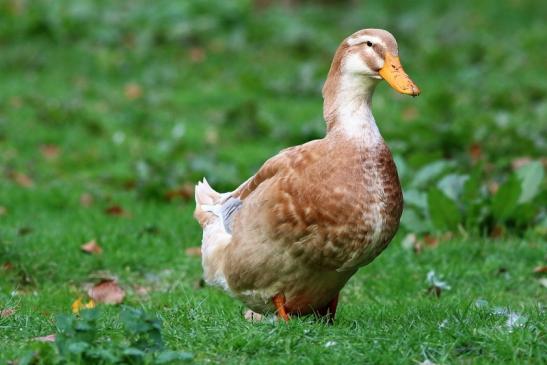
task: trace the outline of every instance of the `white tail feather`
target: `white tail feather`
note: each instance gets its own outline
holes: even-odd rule
[[[197,205],[213,205],[218,202],[221,196],[219,193],[212,189],[205,178],[200,183],[199,181],[195,188],[195,197]]]

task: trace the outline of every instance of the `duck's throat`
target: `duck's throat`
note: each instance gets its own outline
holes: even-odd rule
[[[372,96],[378,81],[365,77],[347,76],[341,75],[333,80],[328,80],[323,90],[324,102],[324,115],[327,125],[327,135],[340,136],[365,145],[375,145],[383,141],[371,111]]]

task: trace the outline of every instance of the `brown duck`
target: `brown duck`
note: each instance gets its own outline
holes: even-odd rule
[[[221,194],[213,190],[205,180],[197,185],[195,191],[196,204],[195,217],[203,228],[202,259],[205,280],[208,284],[219,286],[241,300],[253,311],[259,313],[275,313],[287,321],[290,315],[316,313],[333,321],[340,291],[352,275],[361,267],[368,264],[384,250],[397,231],[403,207],[403,198],[395,165],[392,156],[379,131],[371,111],[371,102],[374,89],[382,79],[400,93],[415,96],[421,92],[404,71],[399,61],[397,43],[388,31],[377,29],[363,29],[346,38],[337,50],[323,89],[324,109],[327,131],[325,138],[286,149],[270,159],[256,173],[233,192]]]

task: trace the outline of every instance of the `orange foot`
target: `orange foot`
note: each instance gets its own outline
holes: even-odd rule
[[[333,324],[334,322],[336,312],[338,303],[339,296],[339,292],[329,303],[326,307],[320,309],[315,313],[320,317],[326,317],[327,323],[329,324]]]
[[[285,296],[282,294],[276,294],[272,299],[273,302],[276,308],[277,313],[278,317],[282,318],[286,323],[289,319],[289,317],[287,313],[286,314],[285,306],[284,306],[286,301]]]

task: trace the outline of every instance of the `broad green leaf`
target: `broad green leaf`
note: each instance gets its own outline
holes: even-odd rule
[[[544,169],[542,163],[538,161],[533,161],[523,166],[516,171],[517,175],[521,182],[521,192],[517,203],[525,203],[530,201],[539,193],[541,184],[543,180],[544,176]]]
[[[431,231],[431,226],[428,220],[418,215],[414,209],[410,208],[405,208],[402,215],[401,222],[402,226],[407,230],[411,232],[418,233],[425,233]]]
[[[468,175],[450,174],[443,177],[439,182],[437,186],[443,193],[457,203],[459,201],[464,189],[465,182],[470,179]]]
[[[439,160],[424,166],[416,173],[412,182],[412,186],[416,187],[420,187],[425,186],[429,182],[435,178],[440,175],[452,166],[452,163],[444,160]]]
[[[405,190],[403,193],[404,198],[405,206],[413,206],[420,209],[421,211],[425,212],[427,208],[427,197],[425,193],[417,190]]]
[[[455,230],[461,221],[461,214],[455,202],[446,196],[442,191],[435,187],[434,187],[429,190],[427,198],[430,218],[435,228],[442,230]]]
[[[516,207],[521,193],[521,184],[516,175],[511,175],[509,179],[505,183],[501,185],[499,189],[493,198],[491,207],[493,216],[499,221],[503,221],[510,218]]]

